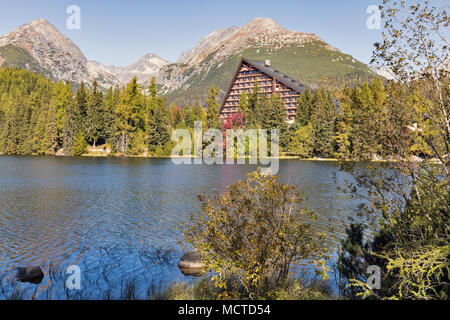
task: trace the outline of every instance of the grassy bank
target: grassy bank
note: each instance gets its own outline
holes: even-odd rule
[[[211,277],[205,276],[192,282],[173,282],[166,284],[161,281],[150,281],[144,284],[136,278],[123,278],[114,286],[105,287],[95,295],[87,294],[80,290],[71,291],[64,288],[67,279],[51,276],[51,284],[38,295],[41,290],[36,285],[19,283],[15,281],[0,281],[0,300],[115,300],[231,300],[248,299],[243,292],[243,288],[236,286],[232,279],[228,280],[230,289],[226,291],[214,287]],[[307,281],[291,278],[287,284],[269,290],[262,295],[253,298],[259,300],[331,300],[338,298],[332,294],[329,284],[319,281]]]

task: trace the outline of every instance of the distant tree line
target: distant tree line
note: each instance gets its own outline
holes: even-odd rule
[[[260,95],[257,82],[250,94],[242,93],[239,104],[239,114],[229,117],[222,128],[242,127],[267,129],[276,128],[280,129],[280,147],[285,154],[308,158],[314,157],[361,160],[365,159],[386,158],[400,150],[394,150],[397,141],[392,140],[392,135],[397,140],[402,140],[402,146],[407,146],[406,150],[401,150],[408,154],[426,158],[433,155],[431,148],[422,137],[432,140],[444,149],[445,137],[440,137],[435,134],[431,120],[421,113],[414,112],[422,101],[417,101],[417,92],[424,92],[429,85],[425,80],[409,82],[408,86],[391,81],[384,83],[379,77],[369,83],[365,82],[358,86],[329,91],[321,87],[312,92],[308,87],[300,96],[294,123],[288,126],[285,121],[286,114],[281,98],[276,95],[269,98]],[[414,131],[418,126],[422,131],[420,136]]]
[[[104,94],[95,81],[90,88],[83,82],[75,92],[71,84],[60,81],[55,83],[41,75],[14,68],[1,68],[0,73],[0,154],[53,154],[61,152],[67,155],[80,155],[86,152],[87,146],[107,145],[112,152],[127,155],[137,155],[145,153],[156,156],[169,155],[175,143],[170,138],[172,130],[183,128],[192,130],[196,121],[201,121],[204,129],[258,128],[265,129],[279,128],[281,151],[286,154],[309,158],[313,157],[359,159],[368,156],[389,154],[390,150],[383,150],[383,141],[388,135],[378,129],[383,122],[390,124],[385,129],[399,134],[398,139],[406,139],[412,153],[419,156],[431,155],[429,148],[422,140],[414,139],[408,127],[418,123],[423,128],[427,128],[427,118],[413,118],[411,110],[414,106],[413,92],[398,83],[390,83],[385,86],[380,78],[353,88],[346,88],[332,92],[319,88],[312,93],[308,88],[300,97],[295,121],[291,126],[285,122],[286,112],[282,99],[277,95],[267,98],[261,94],[257,82],[250,94],[242,93],[238,113],[221,123],[219,114],[218,89],[211,86],[203,107],[198,100],[193,106],[186,105],[182,108],[174,104],[167,106],[165,99],[158,92],[154,78],[148,87],[142,87],[134,77],[124,88],[112,87]],[[423,135],[433,139],[440,139],[425,129]],[[389,113],[383,112],[385,105],[390,105]],[[414,90],[421,90],[418,83]],[[393,116],[396,121],[389,121]]]

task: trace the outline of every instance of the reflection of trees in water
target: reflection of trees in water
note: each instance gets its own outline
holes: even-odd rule
[[[81,259],[77,264],[81,270],[81,290],[68,290],[66,283],[71,274],[66,273],[67,267],[51,261],[43,267],[45,275],[44,282],[39,285],[17,282],[15,278],[15,269],[0,275],[0,299],[42,299],[46,300],[109,299],[151,299],[160,297],[169,286],[176,263],[177,254],[174,249],[157,246],[145,249],[127,248],[119,245],[99,247],[99,257],[97,261],[91,256]]]

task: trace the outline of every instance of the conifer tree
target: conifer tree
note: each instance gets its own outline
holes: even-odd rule
[[[55,107],[55,118],[58,141],[58,148],[64,145],[64,128],[69,108],[72,103],[73,105],[74,93],[73,88],[69,82],[65,82],[59,81],[55,84],[52,95],[53,97],[51,102]]]
[[[206,100],[207,113],[206,116],[206,125],[207,129],[219,129],[220,127],[219,107],[219,103],[217,101],[217,96],[219,92],[219,89],[213,86],[211,86],[209,90],[207,99]]]
[[[194,120],[193,109],[190,108],[189,105],[185,105],[184,110],[184,122],[186,127],[189,128],[193,128],[194,126]]]
[[[144,114],[143,97],[135,76],[121,92],[118,105],[115,110],[116,122],[117,150],[123,153],[136,153],[143,150],[141,150],[143,146],[142,135],[142,131],[144,127],[145,118]]]
[[[295,121],[296,122],[302,126],[303,126],[307,125],[310,121],[313,108],[313,97],[309,88],[306,88],[305,92],[301,93],[299,98]]]
[[[173,124],[174,129],[177,129],[183,127],[183,119],[182,112],[180,108],[176,108],[174,112],[175,112],[174,119],[174,126]]]
[[[85,139],[95,147],[98,141],[104,141],[106,137],[105,134],[105,124],[103,102],[103,94],[98,88],[96,80],[94,80],[92,90],[89,96],[87,108],[86,112],[85,127]]]
[[[258,82],[255,81],[253,89],[248,98],[248,107],[247,118],[248,127],[252,129],[260,128],[262,126],[263,110],[262,102],[260,96],[260,92]]]
[[[239,110],[243,115],[245,122],[246,120],[247,122],[250,117],[249,110],[249,105],[248,96],[246,92],[243,92],[240,96],[239,106],[238,107]]]
[[[103,118],[104,122],[105,138],[105,142],[111,144],[112,148],[115,149],[117,145],[117,141],[115,139],[115,111],[119,102],[120,90],[118,86],[114,86],[114,90],[111,86],[105,96],[103,106],[103,112],[104,116]]]
[[[49,106],[46,117],[46,121],[44,146],[45,150],[44,153],[49,154],[54,154],[57,150],[59,148],[58,129],[57,115],[56,106],[52,104]]]
[[[312,118],[313,127],[315,136],[314,137],[314,152],[317,157],[330,158],[334,156],[335,142],[335,129],[336,107],[332,100],[330,95],[322,88],[315,91],[313,99],[314,99],[314,110]]]
[[[77,91],[74,102],[69,105],[66,112],[67,112],[64,123],[63,134],[63,146],[65,154],[69,155],[73,155],[75,139],[80,132],[81,132],[84,138],[84,132],[85,128],[84,121],[86,118],[86,113],[88,101],[88,93],[86,88],[83,82],[82,82],[79,89]]]
[[[150,84],[150,100],[149,111],[150,113],[148,119],[149,119],[148,128],[148,150],[153,153],[155,153],[157,149],[162,150],[164,146],[168,143],[170,138],[169,133],[169,124],[168,113],[166,108],[166,104],[163,98],[159,96],[155,84]]]
[[[268,99],[263,99],[263,111],[262,115],[261,124],[263,129],[267,129],[270,134],[270,130],[275,129],[279,129],[279,143],[281,147],[286,147],[289,142],[288,127],[286,121],[287,113],[283,101],[279,95],[275,94]]]
[[[203,108],[198,99],[197,97],[192,108],[193,119],[194,123],[197,121],[201,121],[202,123],[205,119],[204,118],[204,113]]]
[[[301,157],[302,158],[310,158],[313,156],[314,142],[313,138],[314,138],[312,123],[311,122],[306,125],[301,127],[293,133],[292,138],[289,145],[289,149],[290,153]]]

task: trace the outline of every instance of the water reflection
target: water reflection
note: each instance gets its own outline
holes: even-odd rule
[[[4,157],[0,157],[0,274],[11,271],[17,265],[41,265],[48,268],[50,262],[63,266],[86,262],[92,269],[100,264],[102,248],[118,248],[127,273],[134,274],[152,274],[169,279],[182,278],[175,264],[184,250],[177,244],[180,234],[173,226],[185,222],[192,213],[199,211],[198,195],[212,196],[256,168],[252,165],[175,165],[168,159],[108,158]],[[293,184],[308,197],[308,203],[320,216],[318,228],[328,231],[329,227],[334,227],[338,239],[344,232],[343,219],[348,216],[356,216],[357,205],[337,188],[348,176],[339,170],[336,163],[288,160],[280,162],[280,174],[284,182]],[[156,247],[170,249],[173,253],[170,257],[169,265],[162,269],[150,267],[142,262],[141,254]],[[337,239],[329,238],[328,246],[336,246]]]

